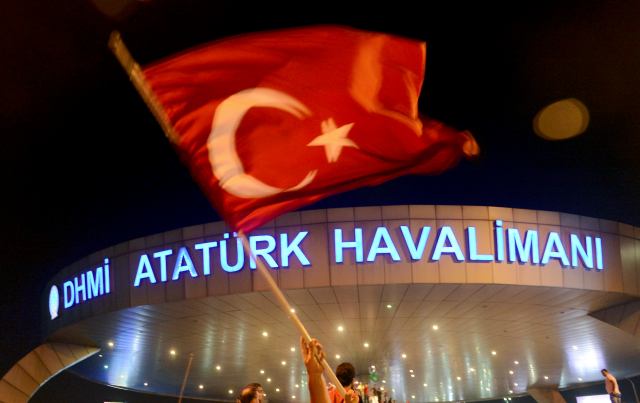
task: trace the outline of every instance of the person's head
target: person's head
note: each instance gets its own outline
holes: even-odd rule
[[[601,373],[605,378],[609,372],[607,369],[603,369],[602,368]]]
[[[264,392],[262,385],[258,383],[250,383],[242,389],[238,398],[237,399],[237,403],[261,403],[265,400],[263,398]]]
[[[350,363],[346,362],[340,364],[336,369],[336,376],[340,382],[343,387],[346,387],[351,385],[355,377],[355,367]]]
[[[262,385],[259,383],[251,383],[246,386],[246,387],[255,388],[259,394],[264,394],[264,390]]]

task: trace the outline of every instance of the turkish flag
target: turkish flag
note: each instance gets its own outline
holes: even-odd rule
[[[424,76],[426,47],[424,43],[385,34],[334,26],[310,27],[244,35],[211,43],[144,68],[144,74],[179,137],[175,145],[193,175],[217,210],[234,229],[247,232],[283,213],[314,202],[329,195],[367,185],[375,185],[404,174],[437,174],[455,165],[463,155],[475,156],[479,148],[469,132],[460,132],[431,119],[418,117],[418,100]]]

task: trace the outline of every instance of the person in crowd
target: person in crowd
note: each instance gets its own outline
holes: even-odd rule
[[[345,362],[337,366],[335,374],[338,380],[347,393],[347,395],[353,398],[355,403],[361,402],[359,396],[355,390],[353,384],[355,377],[355,368],[351,363]],[[331,403],[344,403],[345,401],[336,388],[329,388],[329,397]]]
[[[337,370],[336,375],[347,391],[347,398],[343,399],[336,390],[335,395],[331,398],[327,390],[327,386],[322,375],[323,369],[321,362],[324,358],[324,352],[321,344],[316,339],[312,339],[309,343],[301,336],[301,352],[308,376],[308,385],[311,403],[331,403],[335,402],[346,403],[358,403],[358,396],[352,388],[347,388],[343,380],[346,380],[346,374],[342,380]],[[351,385],[355,376],[355,371],[353,368],[353,375],[348,384]]]
[[[250,383],[241,389],[239,396],[236,399],[236,403],[265,403],[264,394],[264,390],[261,384],[257,383]]]
[[[605,386],[606,390],[609,395],[611,403],[621,403],[621,395],[619,387],[616,378],[606,369],[602,369],[601,372],[605,379]]]

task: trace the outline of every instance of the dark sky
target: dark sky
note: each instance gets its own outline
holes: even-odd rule
[[[208,41],[237,33],[320,23],[343,24],[364,29],[393,33],[428,42],[427,72],[420,104],[421,112],[459,128],[472,130],[482,149],[482,157],[437,177],[404,177],[374,188],[366,188],[331,197],[309,208],[391,204],[478,204],[554,210],[616,220],[640,226],[640,161],[640,23],[640,1],[632,1],[518,2],[509,7],[455,2],[394,2],[345,7],[345,2],[327,2],[249,5],[239,1],[70,1],[15,1],[2,5],[0,120],[2,131],[2,203],[0,316],[4,327],[0,335],[0,373],[40,342],[40,296],[48,279],[61,268],[94,251],[139,236],[218,219],[190,177],[106,46],[110,31],[117,28],[141,65]],[[588,107],[592,121],[584,134],[568,141],[551,142],[535,136],[531,122],[538,110],[553,101],[570,97],[578,98]],[[120,12],[104,12],[107,4],[124,6]]]

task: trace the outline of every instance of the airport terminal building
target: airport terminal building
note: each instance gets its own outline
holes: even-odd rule
[[[332,367],[347,360],[356,366],[359,383],[366,383],[400,402],[474,401],[531,394],[537,401],[552,401],[560,390],[602,380],[600,368],[609,368],[619,379],[640,374],[640,228],[611,221],[556,212],[499,207],[443,205],[399,205],[301,211],[287,214],[249,234],[252,253],[266,265],[311,335],[322,342]],[[260,382],[272,402],[308,401],[305,373],[298,346],[299,334],[255,268],[255,262],[245,254],[239,239],[222,221],[177,229],[125,242],[97,252],[60,271],[50,282],[42,299],[42,322],[47,336],[45,342],[9,371],[0,385],[4,392],[28,396],[59,370],[73,366],[71,371],[98,383],[160,395],[178,396],[189,363],[185,396],[216,401],[232,401],[240,386],[250,382]]]

